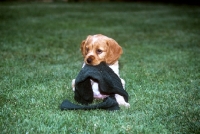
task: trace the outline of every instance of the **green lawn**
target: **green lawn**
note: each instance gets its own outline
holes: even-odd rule
[[[165,4],[137,3],[55,3],[0,3],[0,108],[0,132],[4,134],[12,134],[16,133],[23,134],[45,133],[72,134],[83,133],[87,134],[91,133],[104,134],[122,134],[145,133],[149,134],[162,133],[200,133],[200,7],[194,6]],[[129,102],[131,106],[128,110],[122,107],[120,111],[110,112],[101,110],[85,111],[60,111],[59,106],[63,100],[67,98],[74,103],[73,93],[71,87],[71,80],[76,77],[81,68],[83,60],[79,48],[81,42],[88,34],[103,34],[113,38],[123,47],[124,52],[120,60],[120,72],[121,76],[126,82],[126,89],[129,94],[130,98]]]

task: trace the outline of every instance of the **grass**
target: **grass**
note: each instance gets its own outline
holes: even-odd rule
[[[200,37],[200,10],[198,6],[177,5],[169,4],[133,3],[22,3],[0,3],[0,95],[0,120],[1,124],[0,129],[1,133],[75,133],[95,133],[99,134],[118,133],[200,133]],[[67,98],[74,103],[73,93],[71,87],[71,80],[77,76],[82,64],[82,59],[79,47],[81,42],[87,35],[101,33],[115,39],[123,48],[124,52],[120,60],[120,72],[121,76],[126,82],[126,89],[129,94],[131,107],[130,109],[121,108],[121,111],[109,112],[100,110],[88,111],[60,111],[59,106],[63,100]]]

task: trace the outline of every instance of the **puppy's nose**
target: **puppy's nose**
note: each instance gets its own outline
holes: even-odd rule
[[[94,58],[94,56],[89,56],[91,57],[87,58],[87,62],[88,64],[92,63],[92,62]]]

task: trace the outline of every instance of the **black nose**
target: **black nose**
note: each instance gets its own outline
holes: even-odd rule
[[[87,58],[87,63],[90,64],[91,64],[94,58],[94,56],[91,56]]]
[[[87,64],[88,62],[89,64],[92,62],[92,58],[88,58],[87,60]]]

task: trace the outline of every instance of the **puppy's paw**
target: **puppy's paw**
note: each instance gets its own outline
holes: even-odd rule
[[[117,101],[120,106],[125,106],[127,108],[131,107],[130,106],[130,104],[125,101],[123,97],[124,96],[118,95],[120,94],[115,94],[116,101]]]
[[[125,106],[126,108],[130,108],[130,104],[126,102],[121,106]]]
[[[123,107],[129,108],[130,106],[130,104],[124,101],[121,101],[117,103],[121,106],[125,106]]]
[[[72,82],[72,90],[75,91],[75,79],[73,79]]]

